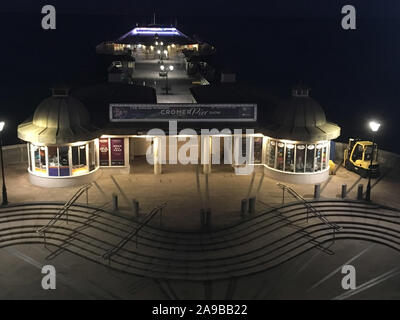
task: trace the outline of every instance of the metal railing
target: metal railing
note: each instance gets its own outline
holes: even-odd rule
[[[135,228],[130,232],[123,238],[121,240],[116,246],[110,249],[102,255],[103,260],[104,259],[108,259],[110,263],[110,261],[111,257],[116,254],[135,236],[137,236],[141,229],[145,226],[158,214],[160,214],[160,224],[161,222],[162,212],[165,207],[166,207],[167,203],[161,203],[163,204],[157,206],[150,211],[145,217],[138,227]],[[137,245],[137,239],[136,241],[136,247]]]
[[[100,213],[108,206],[110,205],[110,202],[106,202],[101,206],[93,209],[92,211],[88,212],[88,216],[85,221],[81,222],[81,224],[74,229],[73,230],[62,242],[57,249],[50,254],[44,259],[48,260],[52,259],[55,257],[59,255],[64,251],[65,247],[69,245],[74,240],[75,240],[78,235],[80,235],[83,230],[90,227],[91,223],[92,223],[98,218]]]
[[[303,203],[304,205],[307,209],[307,223],[310,211],[313,215],[325,224],[331,228],[333,232],[333,237],[335,241],[336,233],[336,232],[343,228],[341,227],[336,224],[331,222],[324,216],[318,211],[308,202],[294,190],[292,188],[281,183],[277,183],[277,186],[283,190],[283,194],[285,191],[287,192],[291,195],[297,200]],[[284,193],[283,196],[284,198]]]
[[[91,184],[87,184],[78,189],[76,193],[70,198],[58,212],[46,225],[36,230],[36,232],[43,236],[44,238],[44,244],[46,247],[46,231],[50,228],[65,215],[66,215],[67,225],[68,223],[68,211],[70,207],[74,204],[83,193],[88,191],[88,189],[93,185]]]

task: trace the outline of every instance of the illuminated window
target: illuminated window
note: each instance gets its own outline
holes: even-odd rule
[[[322,155],[322,168],[323,170],[327,168],[328,158],[328,154],[327,156],[328,148],[326,144],[323,148]]]
[[[263,138],[261,137],[255,137],[254,140],[254,163],[261,163],[262,161],[262,146]]]
[[[62,146],[60,147],[59,148],[59,158],[60,166],[59,168],[60,176],[68,176],[70,175],[69,160],[69,147],[67,146]]]
[[[72,175],[76,175],[88,172],[88,168],[86,158],[86,145],[83,145],[79,146],[75,146],[71,147],[72,153]]]
[[[308,145],[307,144],[306,161],[306,172],[314,172],[314,162],[315,146],[312,144]]]
[[[285,171],[292,172],[294,171],[294,145],[292,144],[286,144],[286,148],[285,165]]]
[[[304,172],[305,152],[306,147],[305,146],[300,144],[301,145],[297,145],[296,150],[296,172]]]
[[[281,170],[283,170],[284,158],[284,148],[285,144],[281,142],[279,142],[277,146],[277,152],[276,165],[276,169]]]
[[[46,147],[41,147],[33,146],[34,156],[34,162],[35,172],[38,173],[43,174],[47,174],[46,158],[45,153],[46,155],[45,148]]]
[[[319,144],[316,146],[315,159],[315,171],[321,171],[322,167],[322,162],[321,164],[322,158],[322,146],[323,145]]]
[[[92,141],[88,144],[89,150],[89,171],[91,171],[95,169],[96,165],[95,146],[93,141]]]
[[[59,174],[59,165],[58,148],[53,146],[49,146],[48,149],[48,158],[49,172],[49,176],[58,176]]]
[[[270,140],[268,146],[268,154],[267,165],[272,168],[274,168],[275,164],[275,157],[276,147],[276,143],[274,140]]]

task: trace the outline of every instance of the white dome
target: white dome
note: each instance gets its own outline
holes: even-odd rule
[[[62,95],[54,95],[43,100],[36,109],[32,121],[25,122],[18,126],[18,136],[20,139],[34,143],[42,143],[48,145],[57,145],[74,142],[91,140],[97,136],[93,132],[97,129],[91,125],[88,111],[80,101],[66,94]]]

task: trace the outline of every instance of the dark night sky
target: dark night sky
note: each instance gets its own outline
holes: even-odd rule
[[[198,15],[203,16],[211,15],[224,16],[255,16],[279,18],[292,18],[296,17],[311,18],[333,18],[338,17],[342,5],[350,4],[355,6],[364,18],[399,18],[400,1],[396,0],[302,0],[291,0],[237,1],[215,0],[187,1],[189,0],[157,1],[117,0],[112,1],[90,0],[51,0],[15,0],[13,1],[2,1],[0,12],[37,12],[42,5],[52,4],[61,12],[89,14],[118,14],[147,15],[154,11],[159,15],[170,16],[194,16]]]
[[[9,122],[5,140],[15,144],[16,126],[30,115],[41,100],[49,94],[49,87],[60,81],[72,81],[84,79],[97,72],[95,46],[100,42],[114,39],[133,28],[136,22],[148,23],[155,10],[159,22],[170,23],[177,17],[180,30],[189,35],[197,34],[206,41],[216,46],[219,54],[230,67],[237,71],[239,81],[254,83],[261,87],[274,87],[286,93],[290,86],[302,79],[312,87],[311,95],[317,99],[325,109],[329,120],[336,122],[343,127],[341,140],[346,141],[349,136],[366,137],[365,123],[371,116],[384,120],[378,141],[383,148],[400,152],[400,127],[397,122],[400,117],[398,79],[400,68],[400,0],[360,0],[356,1],[328,0],[220,1],[146,1],[126,0],[102,1],[98,0],[60,1],[15,0],[0,2],[0,27],[2,31],[2,48],[0,55],[3,64],[0,81],[0,116]],[[57,31],[44,31],[40,28],[41,6],[52,3],[57,9]],[[345,31],[340,28],[341,8],[348,3],[357,8],[357,31]],[[249,43],[254,47],[244,51],[241,42]]]

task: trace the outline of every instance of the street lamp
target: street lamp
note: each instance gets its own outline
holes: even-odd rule
[[[164,64],[161,64],[160,66],[160,70],[163,72],[160,72],[160,76],[165,76],[166,78],[166,94],[168,94],[168,74],[169,72],[174,70],[174,66],[172,65],[170,65],[166,68]]]
[[[368,123],[372,132],[372,148],[370,164],[369,171],[368,181],[366,193],[366,201],[370,201],[371,189],[371,181],[372,165],[374,156],[375,142],[375,136],[380,127],[380,123],[379,123],[375,121],[372,121]]]
[[[2,184],[3,182],[2,191],[2,205],[4,206],[8,204],[6,187],[5,182],[4,165],[3,156],[3,152],[2,148],[3,146],[2,137],[0,137],[0,155],[2,174]],[[6,122],[2,121],[0,123],[0,135],[3,130]]]

